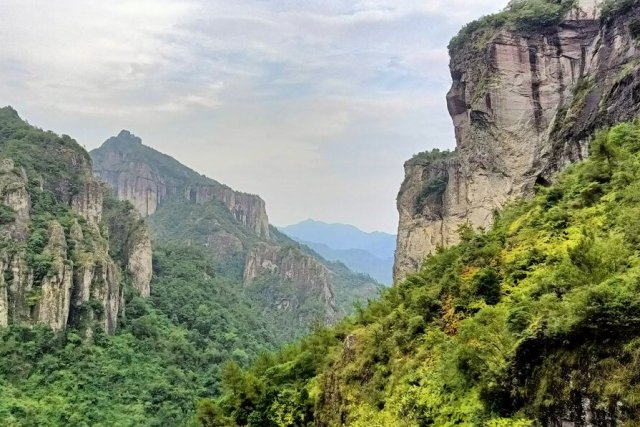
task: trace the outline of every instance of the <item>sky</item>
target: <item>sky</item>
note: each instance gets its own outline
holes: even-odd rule
[[[418,151],[455,147],[452,124],[446,109],[445,95],[450,85],[446,44],[467,21],[502,9],[508,0],[56,0],[0,0],[0,105],[13,105],[24,119],[41,128],[70,135],[89,150],[126,128],[142,138],[145,144],[170,155],[190,167],[237,190],[258,194],[266,201],[270,222],[281,227],[309,218],[355,225],[364,230],[396,232],[398,220],[395,199],[403,177],[403,163]]]

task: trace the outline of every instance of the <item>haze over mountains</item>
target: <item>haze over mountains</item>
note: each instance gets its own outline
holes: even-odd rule
[[[385,284],[392,284],[392,270],[397,236],[382,232],[365,232],[352,225],[334,223],[330,224],[325,222],[309,219],[298,223],[278,229],[293,239],[308,246],[328,260],[341,262],[354,271],[367,274],[379,282]]]

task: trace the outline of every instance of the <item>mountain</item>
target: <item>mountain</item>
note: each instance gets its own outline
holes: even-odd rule
[[[352,273],[342,266],[328,262],[277,231],[269,225],[265,203],[259,196],[240,192],[196,172],[170,157],[142,144],[142,140],[124,129],[116,137],[108,138],[100,148],[91,151],[95,175],[109,186],[117,199],[129,201],[147,219],[154,241],[160,244],[188,244],[206,248],[217,261],[219,273],[236,279],[261,307],[281,325],[283,333],[293,337],[300,334],[315,322],[332,323],[349,312],[354,302],[374,297],[380,287],[370,278]]]
[[[398,198],[400,217],[395,286],[347,320],[314,333],[247,370],[235,370],[222,398],[201,402],[197,417],[201,425],[428,426],[538,426],[599,427],[640,425],[640,379],[637,374],[640,357],[640,231],[640,123],[638,119],[640,4],[636,1],[570,1],[524,0],[510,2],[506,10],[467,25],[450,44],[453,85],[447,100],[456,130],[456,151],[419,153],[405,165],[406,177]]]
[[[297,242],[307,246],[324,258],[330,261],[340,262],[344,264],[353,271],[369,275],[378,282],[388,285],[392,283],[392,275],[393,257],[385,259],[380,259],[367,251],[360,249],[341,249],[343,250],[334,249],[324,244],[295,239]]]
[[[0,357],[4,362],[0,368],[0,417],[3,425],[20,426],[112,425],[181,426],[190,423],[198,399],[220,395],[225,363],[232,361],[241,367],[295,339],[315,324],[333,322],[351,311],[354,301],[365,301],[377,294],[379,286],[367,276],[355,274],[342,264],[330,262],[269,226],[263,201],[257,196],[240,193],[192,171],[170,158],[143,146],[135,136],[124,132],[96,153],[101,172],[121,181],[120,201],[111,195],[114,191],[94,177],[92,157],[71,138],[39,129],[23,121],[11,107],[0,109]]]
[[[392,283],[392,269],[394,257],[396,236],[380,232],[367,233],[360,230],[354,226],[342,224],[332,224],[311,220],[307,220],[297,224],[279,228],[279,230],[296,241],[309,247],[326,259],[341,262],[354,271],[367,274],[380,283],[388,284]]]
[[[457,147],[453,153],[421,153],[405,164],[405,179],[397,199],[400,218],[397,255],[394,269],[396,281],[418,270],[425,255],[434,251],[437,246],[454,244],[459,241],[458,226],[465,224],[487,228],[491,225],[496,210],[512,200],[533,195],[536,185],[549,185],[557,172],[588,155],[588,141],[596,129],[636,117],[640,104],[635,88],[640,80],[637,64],[640,58],[636,45],[635,10],[631,1],[606,1],[602,14],[597,0],[581,0],[576,2],[527,1],[513,2],[508,10],[467,25],[450,44],[452,85],[447,97],[448,109],[454,123]]]
[[[342,250],[357,249],[366,251],[380,259],[388,259],[394,256],[396,241],[396,236],[381,232],[365,232],[352,225],[340,224],[330,224],[309,219],[296,224],[284,227],[280,227],[280,231],[297,240],[323,244],[335,250]]]

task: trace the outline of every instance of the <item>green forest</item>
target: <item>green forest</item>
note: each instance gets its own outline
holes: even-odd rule
[[[154,254],[154,276],[152,296],[149,301],[129,294],[125,314],[116,335],[110,336],[97,331],[90,342],[77,330],[72,329],[56,334],[48,328],[13,325],[0,332],[0,352],[3,362],[0,371],[0,419],[8,426],[183,426],[191,419],[197,398],[219,395],[221,368],[224,361],[232,360],[243,367],[262,352],[275,349],[282,339],[240,294],[236,282],[216,276],[207,253],[198,249],[183,247],[157,248]]]

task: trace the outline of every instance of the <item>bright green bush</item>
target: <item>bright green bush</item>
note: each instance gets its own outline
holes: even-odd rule
[[[510,3],[506,9],[498,13],[486,16],[465,25],[449,44],[449,50],[452,54],[468,45],[473,45],[473,39],[477,37],[482,39],[482,35],[491,34],[500,28],[509,27],[521,31],[529,31],[547,28],[558,24],[562,18],[574,4],[576,0],[518,0]]]

